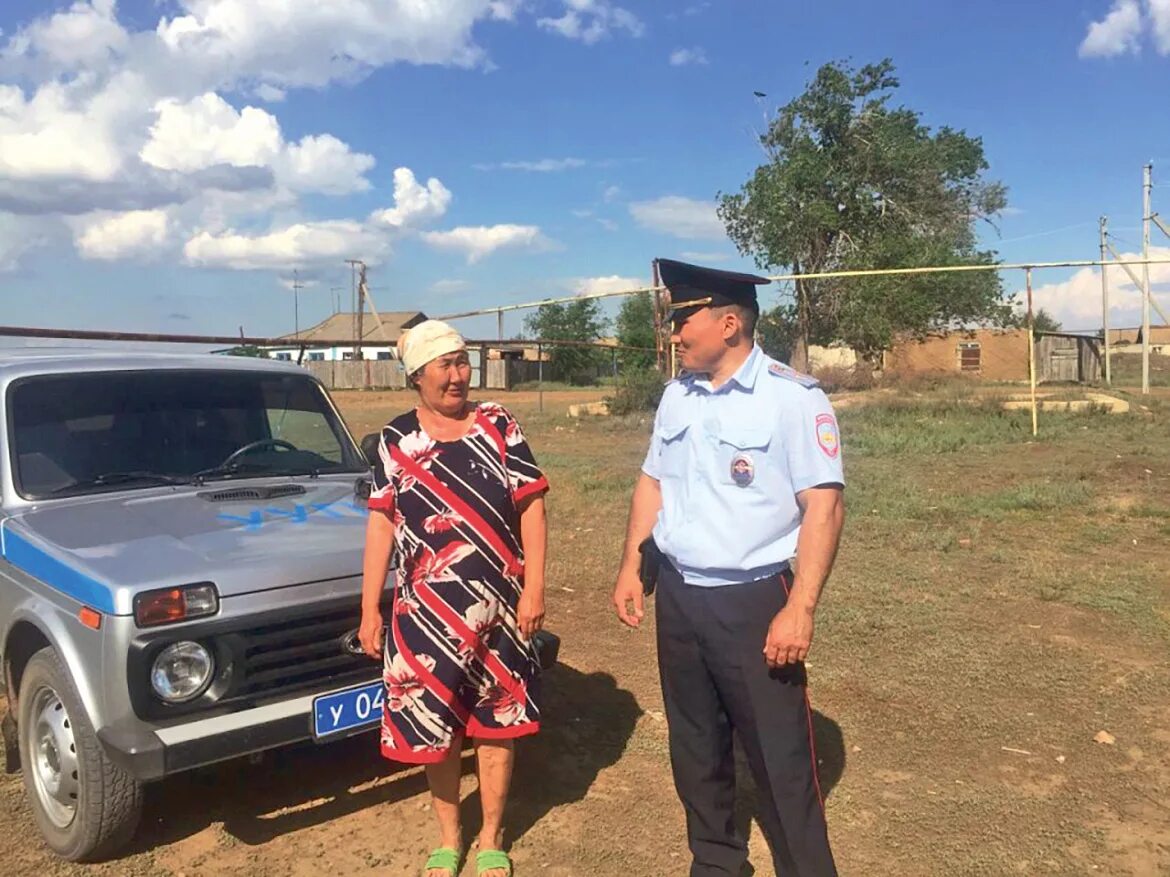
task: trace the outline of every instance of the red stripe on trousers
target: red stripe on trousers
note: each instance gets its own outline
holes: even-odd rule
[[[811,703],[808,691],[807,670],[804,695],[807,720],[807,731],[814,784],[822,811],[824,813],[824,800],[819,781],[819,774],[816,756]],[[779,577],[785,590],[786,601],[790,596],[791,590],[784,573]]]

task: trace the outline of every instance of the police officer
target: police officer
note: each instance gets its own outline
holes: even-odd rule
[[[813,636],[815,608],[833,563],[844,518],[841,446],[834,412],[816,381],[767,356],[752,340],[759,312],[755,287],[767,279],[659,259],[660,276],[671,297],[672,338],[685,376],[667,385],[655,419],[652,439],[632,501],[625,548],[613,599],[620,620],[637,628],[643,616],[643,578],[655,579],[658,652],[674,781],[686,813],[693,877],[740,874],[747,857],[746,839],[737,834],[734,822],[735,779],[732,734],[739,736],[758,790],[760,822],[771,847],[777,875],[836,875],[818,784],[804,664]],[[639,562],[652,557],[649,572]]]

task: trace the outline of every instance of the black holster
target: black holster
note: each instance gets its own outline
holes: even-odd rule
[[[639,546],[640,557],[639,570],[639,577],[643,586],[643,591],[646,596],[652,594],[656,586],[662,559],[661,553],[652,537],[648,537]]]

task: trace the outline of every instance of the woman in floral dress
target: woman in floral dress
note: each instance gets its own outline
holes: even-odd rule
[[[418,393],[418,407],[395,418],[382,431],[365,549],[360,640],[368,655],[383,658],[386,693],[381,736],[381,753],[393,761],[424,765],[440,830],[440,843],[425,864],[425,877],[455,877],[463,858],[458,798],[464,737],[475,742],[483,813],[476,872],[483,877],[509,877],[512,864],[502,849],[502,820],[514,760],[513,739],[539,731],[538,666],[530,638],[544,622],[545,496],[548,486],[515,419],[501,405],[469,402],[470,363],[462,338],[444,322],[426,321],[403,334],[398,352]],[[387,620],[378,608],[392,557],[395,562],[393,610]]]

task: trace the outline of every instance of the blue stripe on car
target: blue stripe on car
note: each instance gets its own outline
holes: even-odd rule
[[[70,567],[8,528],[3,529],[3,555],[7,561],[50,587],[67,595],[88,606],[108,614],[115,614],[114,596],[110,589],[95,579]]]

